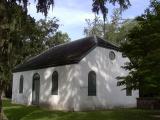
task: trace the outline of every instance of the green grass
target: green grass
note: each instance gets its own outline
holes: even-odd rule
[[[78,112],[67,112],[55,111],[51,111],[36,107],[32,106],[29,107],[21,105],[11,104],[9,100],[5,100],[4,102],[3,100],[3,105],[4,111],[9,120],[160,120],[160,118],[157,118],[153,116],[156,115],[160,115],[160,110],[153,111],[149,110],[145,110],[129,109],[118,109],[102,111]]]

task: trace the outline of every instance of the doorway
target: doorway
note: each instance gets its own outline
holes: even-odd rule
[[[32,89],[32,104],[35,105],[39,105],[39,101],[40,87],[40,75],[37,73],[36,72],[33,76]]]

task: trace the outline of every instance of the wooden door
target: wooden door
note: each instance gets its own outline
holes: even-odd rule
[[[39,101],[40,87],[40,77],[38,73],[36,73],[36,75],[35,73],[33,77],[32,90],[32,104],[35,105],[39,105]]]

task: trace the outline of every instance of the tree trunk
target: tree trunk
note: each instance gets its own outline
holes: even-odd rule
[[[0,120],[3,120],[3,115],[2,102],[2,90],[0,90]]]

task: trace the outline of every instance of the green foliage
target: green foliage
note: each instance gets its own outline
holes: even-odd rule
[[[0,24],[0,57],[1,55],[0,64],[0,91],[6,87],[10,82],[12,75],[12,70],[15,65],[19,64],[26,59],[26,60],[32,56],[36,55],[49,47],[53,43],[56,45],[61,43],[68,42],[70,39],[67,34],[68,33],[57,32],[59,26],[57,22],[59,21],[55,18],[54,18],[50,20],[41,20],[37,22],[25,12],[23,10],[20,6],[11,2],[1,2],[0,7],[0,15],[1,19]]]
[[[107,3],[110,3],[114,5],[117,3],[118,3],[121,9],[122,10],[126,9],[131,5],[129,0],[91,0],[93,1],[92,6],[92,10],[93,12],[98,14],[100,10],[100,12],[103,14],[103,18],[105,22],[108,11],[108,8],[106,6]],[[53,8],[55,3],[54,0],[35,0],[37,3],[36,8],[37,6],[37,12],[41,12],[42,13],[46,16],[47,16],[48,11],[50,8],[51,5],[53,10]],[[20,3],[21,3],[24,10],[27,11],[27,7],[29,3],[29,2],[33,2],[34,1],[26,0],[7,0],[13,3],[19,2]],[[6,0],[1,0],[4,1],[8,1]]]
[[[55,17],[49,20],[43,19],[42,19],[38,21],[36,22],[38,23],[36,23],[39,30],[40,32],[41,30],[41,35],[39,35],[39,39],[43,41],[43,44],[45,48],[49,48],[49,47],[64,43],[69,42],[70,40],[70,39],[67,33],[63,33],[60,31],[58,31],[59,26],[58,22],[60,21]]]
[[[95,16],[95,19],[93,21],[89,19],[87,19],[85,20],[87,24],[87,27],[84,28],[84,35],[88,36],[86,37],[94,35],[101,36],[103,36],[103,23],[100,19],[99,17]]]
[[[129,57],[130,61],[123,68],[127,70],[130,70],[129,75],[124,77],[120,77],[120,85],[123,85],[127,83],[130,83],[129,89],[139,89],[140,95],[140,97],[156,97],[160,96],[160,63],[159,65],[160,57],[160,27],[159,29],[160,23],[160,1],[153,1],[150,6],[142,16],[137,17],[138,22],[139,20],[139,25],[133,28],[129,33],[127,41],[123,43],[121,48],[124,53]]]
[[[132,20],[128,19],[123,22],[122,23],[120,27],[118,28],[118,32],[116,33],[115,38],[113,38],[116,42],[116,43],[120,45],[122,43],[126,41],[128,36],[127,35],[129,34],[130,30],[131,30],[136,26],[138,26],[138,21],[136,20]]]
[[[46,42],[46,46],[49,47],[55,46],[60,44],[69,42],[71,40],[68,35],[67,33],[62,33],[61,31],[57,31],[59,32],[56,32],[54,36],[52,37],[47,41]]]
[[[129,5],[130,6],[131,5],[129,0],[93,0],[93,2],[92,7],[93,5],[92,11],[98,14],[99,12],[100,11],[103,15],[103,19],[105,23],[108,11],[108,8],[106,6],[107,3],[110,3],[114,5],[117,3],[120,5],[121,10],[127,9]]]
[[[120,43],[126,40],[127,36],[127,35],[132,28],[137,25],[137,21],[135,20],[127,20],[127,19],[123,21],[122,20],[120,9],[115,9],[114,8],[113,13],[111,17],[111,22],[107,22],[105,25],[105,32],[104,30],[104,26],[103,22],[99,17],[95,16],[95,18],[92,22],[90,19],[86,19],[87,27],[84,28],[84,34],[87,36],[96,35],[102,37],[106,40],[111,42],[117,45],[120,45]]]
[[[11,104],[10,101],[4,101],[3,103],[4,109],[4,111],[9,120],[73,120],[71,119],[76,120],[129,120],[157,120],[160,118],[153,117],[160,114],[160,111],[150,110],[146,110],[128,109],[115,109],[103,111],[77,112],[71,112],[55,111],[51,111],[43,109],[38,107],[32,106],[25,106],[21,105]]]
[[[0,64],[0,90],[2,90],[6,84],[8,84],[9,81],[11,77],[11,71],[13,67],[17,62],[17,60],[14,60],[19,58],[19,54],[21,54],[21,50],[20,50],[23,46],[23,41],[26,36],[26,35],[24,31],[28,29],[27,26],[29,26],[32,24],[34,24],[34,20],[29,16],[27,16],[26,12],[23,12],[21,7],[16,4],[14,4],[10,2],[1,2],[0,6],[0,15],[1,19],[0,24],[0,57],[1,55]]]
[[[0,53],[0,118],[1,120],[2,106],[2,101],[1,97],[3,91],[6,91],[10,89],[11,85],[12,74],[12,70],[15,66],[16,65],[21,63],[23,62],[25,58],[26,60],[32,56],[37,54],[46,49],[53,43],[57,45],[58,44],[62,43],[67,42],[70,40],[67,34],[63,34],[62,32],[57,32],[58,28],[59,25],[57,23],[58,21],[55,17],[51,20],[41,20],[37,22],[24,11],[23,11],[22,7],[21,7],[15,3],[14,3],[7,1],[0,1]]]

